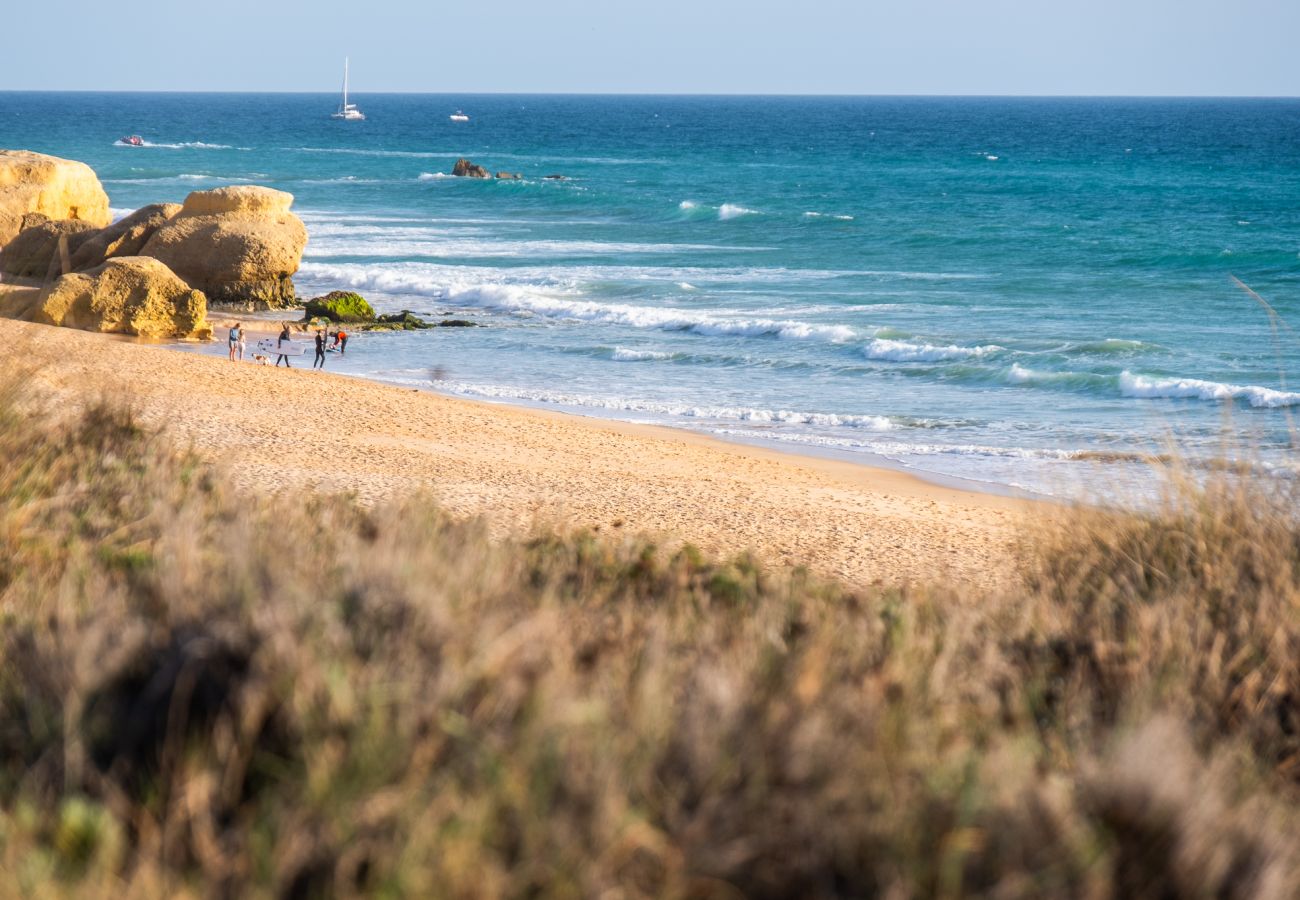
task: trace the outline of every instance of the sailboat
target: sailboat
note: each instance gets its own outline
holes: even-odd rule
[[[332,114],[332,118],[350,120],[365,120],[365,116],[356,105],[348,102],[348,58],[345,56],[345,62],[341,102],[336,112]]]

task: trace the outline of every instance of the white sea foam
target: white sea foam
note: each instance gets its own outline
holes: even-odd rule
[[[114,208],[110,207],[111,222],[115,223],[134,213],[137,210],[129,208]]]
[[[557,292],[555,288],[487,281],[439,280],[421,269],[381,266],[363,267],[308,263],[300,270],[305,279],[363,290],[391,293],[420,293],[445,302],[539,316],[668,331],[684,331],[710,336],[762,337],[772,336],[784,339],[837,343],[853,340],[858,333],[850,326],[731,315],[718,310],[704,311],[599,303],[572,297],[573,291]]]
[[[980,457],[1022,460],[1075,460],[1088,457],[1088,452],[1050,448],[1034,448],[1011,446],[1003,447],[965,443],[948,444],[913,442],[903,442],[895,440],[870,440],[864,441],[825,435],[790,433],[766,434],[771,440],[837,449],[866,451],[901,462],[912,456],[939,456]],[[746,435],[750,433],[735,430],[719,429],[716,433],[727,435]]]
[[[758,214],[758,211],[735,204],[725,203],[718,209],[718,218],[722,221],[726,221],[745,216],[754,215]]]
[[[323,230],[313,232],[313,242],[308,247],[308,259],[323,259],[339,256],[369,256],[443,259],[458,258],[513,258],[575,256],[599,257],[632,254],[659,255],[724,250],[742,251],[746,248],[701,244],[657,244],[579,240],[514,240],[477,237],[482,229],[412,229],[390,230],[372,235],[360,227],[328,234]]]
[[[441,172],[421,172],[417,179],[419,181],[429,181],[447,179],[457,177],[450,174]]]
[[[251,149],[246,147],[235,147],[230,145],[207,143],[202,141],[167,143],[156,143],[145,140],[142,146],[146,148],[163,149],[200,149],[223,150],[237,149],[243,151]],[[118,141],[117,146],[130,146]]]
[[[896,427],[887,417],[868,415],[846,415],[788,410],[771,410],[758,408],[703,405],[570,393],[560,391],[445,381],[435,381],[434,386],[438,389],[458,394],[488,398],[560,405],[573,408],[586,408],[705,420],[730,421],[760,424],[810,425],[820,427],[862,429],[872,431],[889,431]]]
[[[841,214],[835,214],[812,211],[808,211],[803,213],[804,218],[817,219],[827,219],[839,221],[853,221],[855,217],[851,215]]]
[[[986,345],[971,347],[965,347],[954,345],[938,346],[929,344],[920,344],[885,338],[876,338],[863,350],[866,357],[873,360],[901,362],[927,362],[979,358],[1003,351],[1002,347],[995,345]]]
[[[655,361],[672,359],[674,354],[670,352],[647,350],[641,350],[619,347],[615,347],[611,355],[611,360],[632,362],[643,361]]]
[[[694,201],[688,200],[682,200],[679,205],[679,209],[684,210],[689,210],[697,208],[698,204]]]
[[[1257,408],[1276,408],[1300,406],[1300,393],[1283,391],[1255,385],[1239,385],[1187,378],[1155,378],[1132,373],[1126,370],[1119,377],[1120,392],[1126,397],[1160,399],[1195,399],[1215,401],[1242,400]]]

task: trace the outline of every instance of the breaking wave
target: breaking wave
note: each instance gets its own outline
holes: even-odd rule
[[[396,293],[421,293],[444,302],[549,318],[574,320],[666,331],[685,331],[703,335],[749,337],[771,336],[783,339],[843,343],[857,338],[857,331],[845,325],[808,323],[792,320],[724,315],[714,312],[645,307],[614,303],[601,303],[540,292],[537,287],[487,282],[437,282],[423,273],[381,268],[367,268],[309,263],[302,266],[303,275],[314,280],[346,286],[354,289]]]
[[[759,211],[738,205],[729,203],[724,203],[718,210],[718,219],[722,221],[726,221],[746,216],[757,215]]]
[[[620,347],[615,347],[610,356],[611,360],[628,362],[647,361],[655,361],[672,359],[676,354],[670,352],[646,350],[639,350]]]
[[[1255,385],[1238,385],[1188,378],[1153,378],[1132,373],[1126,370],[1120,374],[1118,381],[1121,394],[1126,397],[1152,399],[1195,399],[1211,401],[1242,400],[1256,408],[1278,408],[1300,406],[1300,393],[1283,391]]]
[[[876,338],[862,351],[868,359],[883,361],[904,362],[933,362],[964,359],[981,358],[995,353],[1002,352],[1005,348],[995,345],[988,345],[972,347],[963,347],[955,345],[939,346],[927,344],[919,344],[886,338]]]

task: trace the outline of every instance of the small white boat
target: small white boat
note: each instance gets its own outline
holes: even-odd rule
[[[356,105],[348,102],[348,60],[345,56],[345,65],[343,81],[341,102],[336,112],[331,117],[336,119],[353,120],[365,120],[365,116]]]
[[[470,121],[470,117],[458,109],[457,111],[449,116],[449,119],[454,122],[466,122]]]

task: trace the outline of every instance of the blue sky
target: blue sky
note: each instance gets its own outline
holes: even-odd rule
[[[6,63],[0,89],[336,91],[343,55],[352,56],[354,91],[759,93],[939,94],[1300,95],[1300,0],[1077,0],[747,0],[492,0],[488,2],[429,0],[223,0],[217,3],[141,0],[127,5],[69,0],[50,4],[14,2],[0,16]]]

